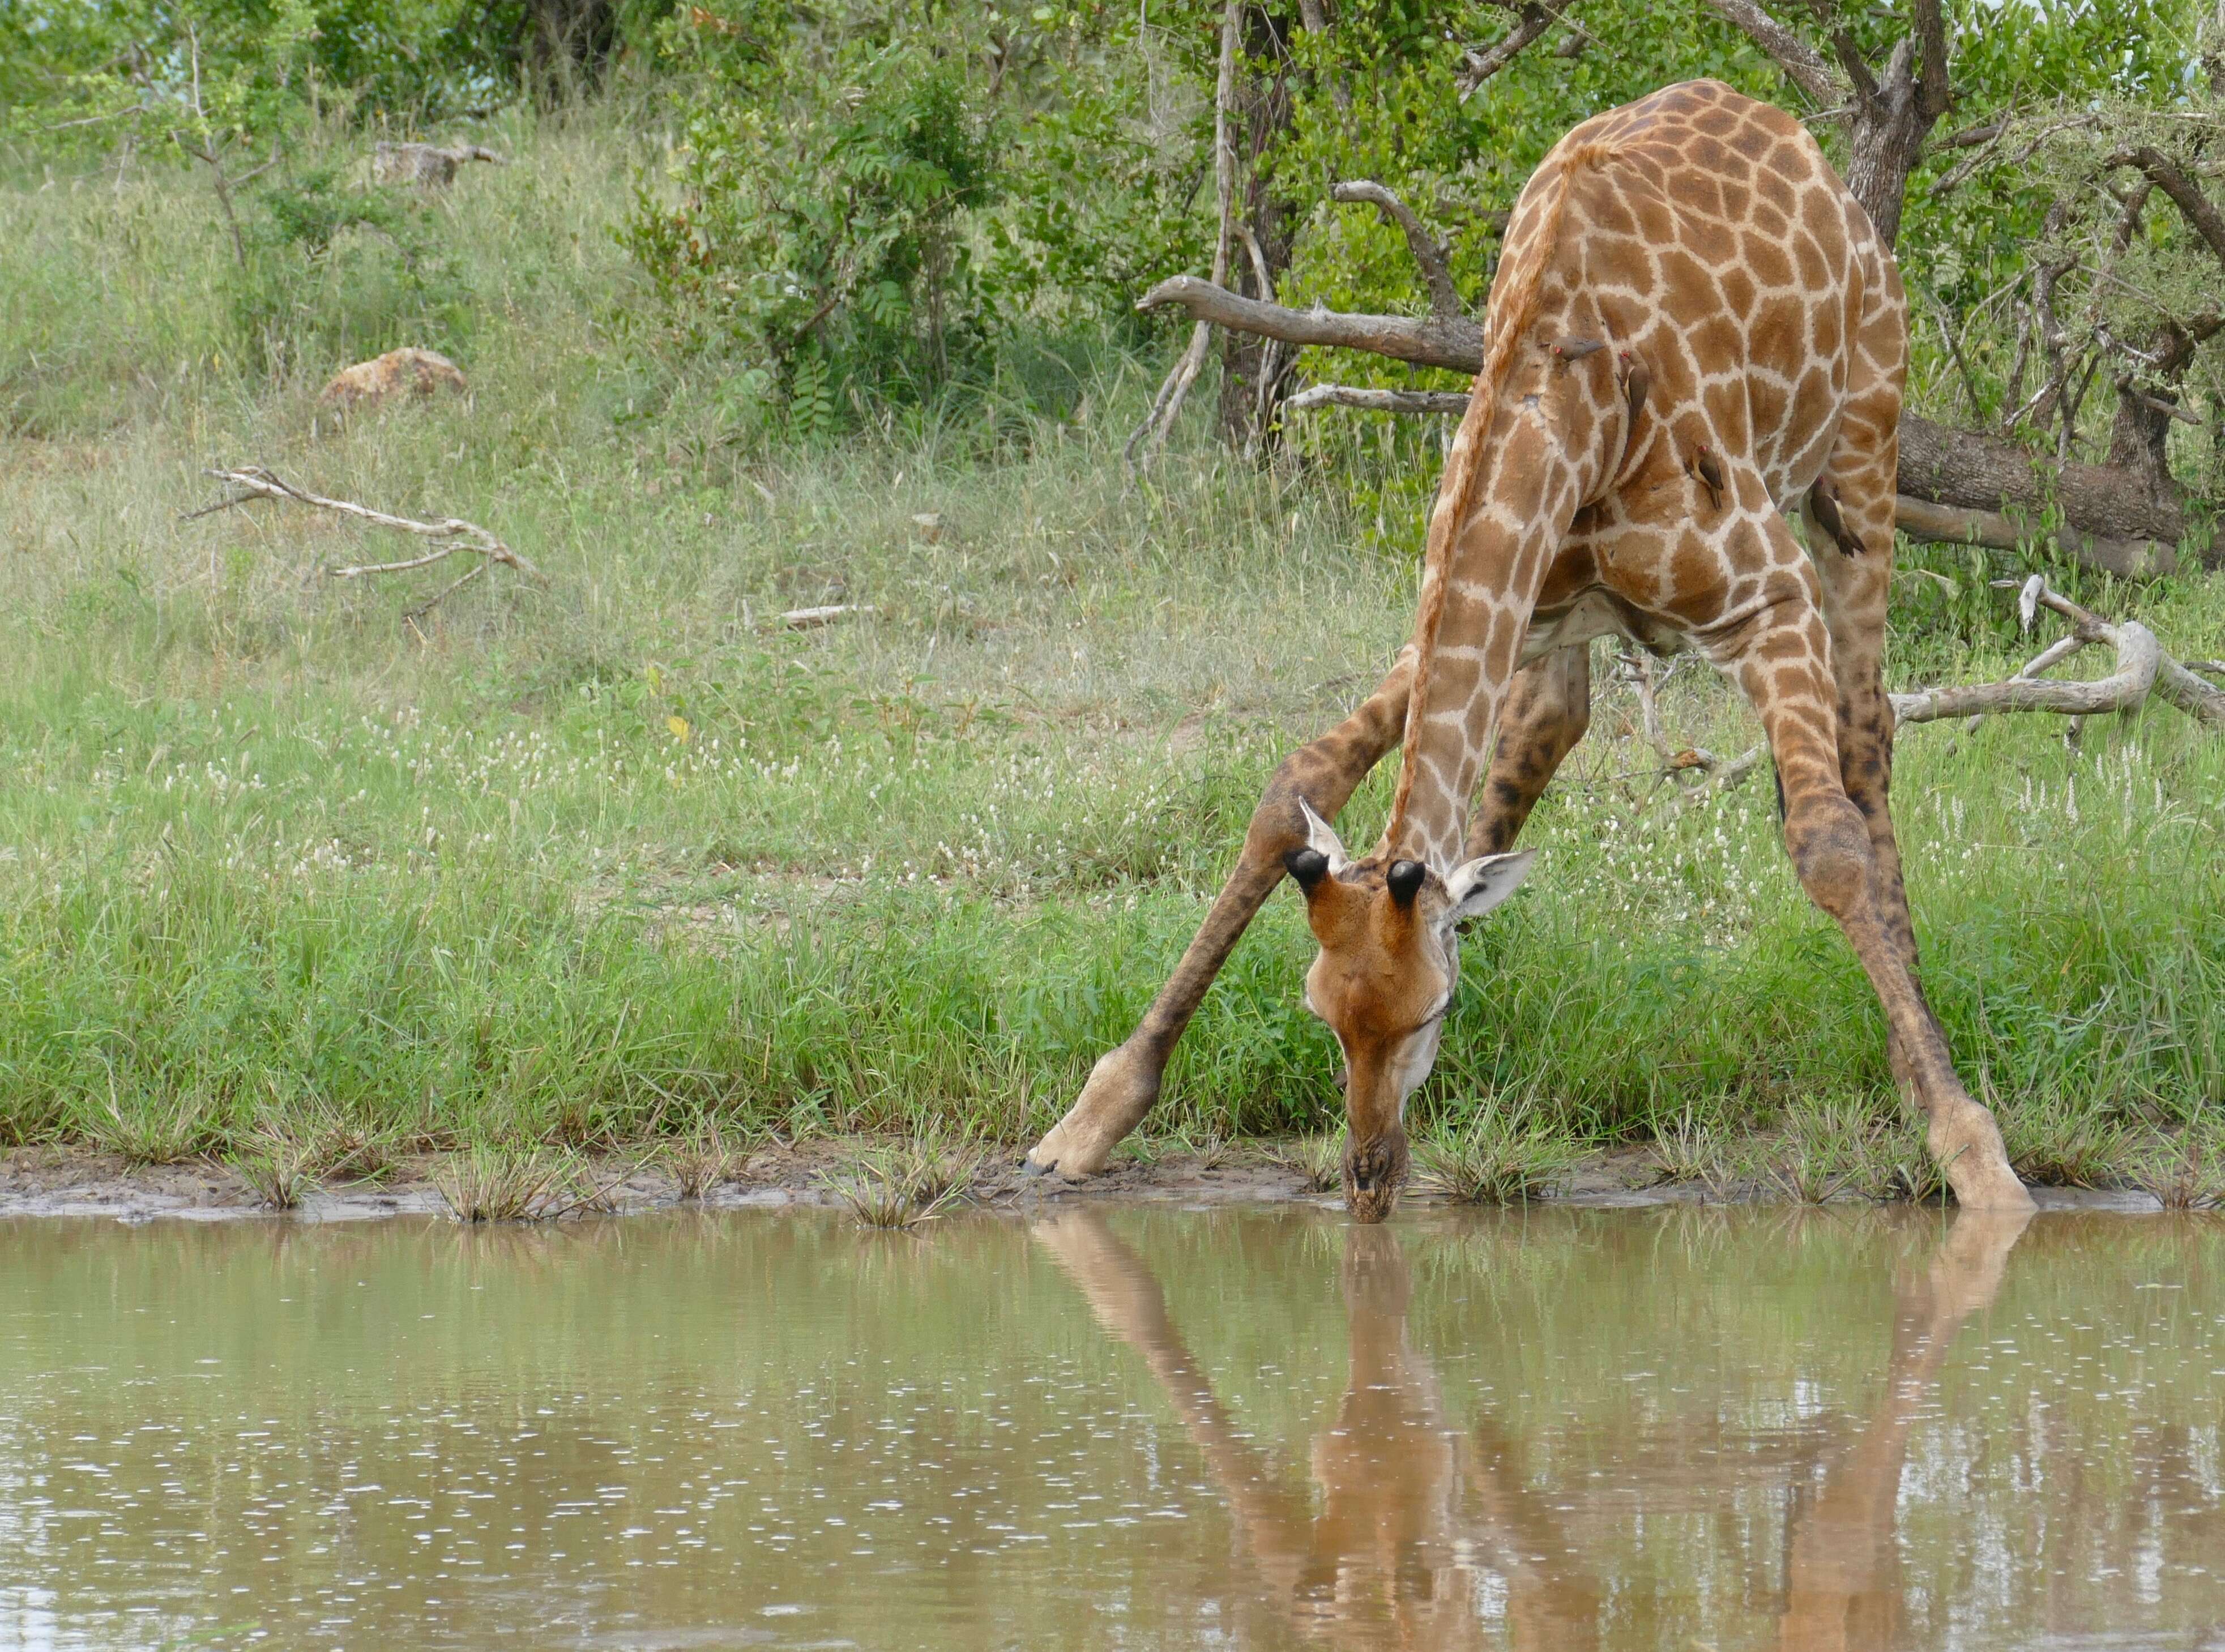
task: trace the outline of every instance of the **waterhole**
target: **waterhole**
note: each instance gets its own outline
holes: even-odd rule
[[[2225,1648],[2225,1223],[2198,1218],[1676,1209],[1410,1216],[1373,1229],[1313,1210],[1194,1212],[1067,1206],[1036,1217],[975,1215],[897,1236],[795,1211],[664,1215],[529,1230],[424,1224],[0,1223],[0,1647],[1319,1647]]]

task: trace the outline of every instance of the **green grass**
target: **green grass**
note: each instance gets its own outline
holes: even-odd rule
[[[608,1190],[596,1182],[590,1169],[573,1152],[510,1147],[479,1143],[463,1151],[447,1155],[432,1166],[428,1179],[453,1219],[465,1224],[554,1220],[583,1209],[609,1210]]]
[[[716,1120],[708,1120],[669,1143],[662,1158],[681,1199],[696,1201],[741,1173],[748,1154],[732,1145]]]
[[[1535,1116],[1532,1107],[1518,1106],[1479,1117],[1460,1128],[1438,1128],[1415,1142],[1413,1154],[1417,1180],[1423,1185],[1442,1192],[1456,1203],[1476,1204],[1522,1204],[1550,1192],[1582,1156],[1582,1144]]]
[[[221,233],[182,176],[21,180],[0,204],[0,1141],[94,1142],[149,1162],[246,1146],[273,1127],[371,1153],[603,1147],[693,1133],[960,1130],[1010,1146],[1046,1127],[1146,1005],[1203,913],[1273,762],[1366,691],[1410,624],[1420,518],[1379,535],[1335,471],[1252,467],[1188,432],[1148,481],[1126,483],[1118,450],[1157,371],[1107,331],[1037,340],[972,395],[876,423],[835,448],[768,453],[735,442],[715,372],[662,359],[608,228],[656,133],[588,118],[502,136],[520,165],[474,169],[441,203],[453,256],[437,311],[374,280],[375,245],[302,275],[278,364],[241,355]],[[1766,778],[1695,808],[1655,793],[1628,689],[1602,687],[1590,737],[1531,827],[1539,872],[1479,935],[1417,1128],[1459,1131],[1525,1096],[1553,1130],[1601,1143],[1667,1135],[1715,1166],[1728,1145],[1807,1116],[1874,1119],[1886,1159],[1911,1152],[1867,985],[1785,866]],[[1929,990],[1971,1084],[1994,1096],[2027,1173],[2108,1179],[2134,1142],[2225,1115],[2225,747],[2162,710],[2090,727],[2079,754],[2038,717],[1907,734],[1896,791]],[[1181,1046],[1153,1131],[1193,1141],[1335,1128],[1334,1043],[1296,1003],[1309,937],[1289,896],[1271,902]],[[338,585],[304,579],[318,564],[395,550],[353,526],[265,505],[182,522],[214,492],[201,467],[247,461],[341,498],[485,523],[550,574],[548,587],[476,581],[413,630],[401,617],[444,573]],[[448,348],[473,381],[472,397],[317,432],[314,391],[345,359],[402,341]],[[2019,645],[1911,579],[1891,667],[1896,683],[2005,672]],[[2085,590],[2192,657],[2225,655],[2225,582]],[[1727,752],[1753,743],[1752,718],[1690,667],[1663,690],[1672,739]],[[772,622],[786,607],[870,603],[871,614],[806,633]],[[1354,798],[1346,837],[1366,842],[1387,804],[1387,774]],[[1969,594],[1984,569],[1930,555]]]
[[[929,1125],[903,1140],[853,1147],[841,1165],[826,1174],[823,1185],[858,1222],[868,1227],[905,1230],[936,1218],[967,1198],[985,1158],[981,1144],[962,1134]]]
[[[310,1166],[312,1151],[301,1141],[279,1132],[268,1132],[253,1138],[231,1153],[229,1164],[263,1204],[278,1210],[295,1210],[319,1182]]]

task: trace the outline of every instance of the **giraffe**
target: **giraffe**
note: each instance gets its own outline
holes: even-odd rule
[[[1457,927],[1512,894],[1532,858],[1511,848],[1525,817],[1586,724],[1589,639],[1620,633],[1658,653],[1696,649],[1754,704],[1775,760],[1788,853],[1805,892],[1843,931],[1881,1004],[1896,1083],[1927,1117],[1927,1145],[1965,1208],[2030,1210],[1993,1117],[1963,1087],[1922,988],[1888,797],[1893,721],[1881,674],[1906,335],[1905,300],[1892,253],[1803,127],[1784,111],[1704,79],[1674,86],[1583,122],[1556,143],[1521,194],[1487,308],[1485,361],[1448,454],[1429,521],[1415,632],[1379,685],[1347,719],[1279,765],[1251,820],[1240,859],[1178,966],[1129,1039],[1100,1058],[1073,1107],[1028,1154],[1031,1171],[1093,1174],[1154,1102],[1172,1048],[1235,941],[1286,873],[1300,885],[1319,951],[1305,978],[1305,1005],[1337,1034],[1346,1061],[1345,1204],[1360,1222],[1388,1216],[1408,1167],[1403,1107],[1430,1071],[1458,974]],[[1372,851],[1350,856],[1330,823],[1365,775],[1396,746],[1403,756],[1388,821]],[[1803,503],[1817,532],[1805,550],[1784,514]]]

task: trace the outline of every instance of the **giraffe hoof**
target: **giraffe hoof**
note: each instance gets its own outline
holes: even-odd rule
[[[1946,1116],[1936,1120],[1928,1134],[1928,1143],[1959,1206],[1966,1210],[2007,1212],[2030,1211],[2036,1208],[2029,1192],[2009,1166],[1999,1129],[1990,1114],[1974,1102],[1966,1102]]]
[[[1080,1096],[1066,1115],[1043,1137],[1027,1156],[1028,1168],[1036,1174],[1055,1173],[1069,1181],[1083,1179],[1105,1170],[1114,1148],[1140,1121],[1158,1094],[1159,1064],[1125,1045],[1107,1052],[1095,1065]]]
[[[1024,1158],[1020,1168],[1024,1176],[1032,1179],[1038,1179],[1055,1173],[1056,1162],[1039,1163],[1031,1153]]]

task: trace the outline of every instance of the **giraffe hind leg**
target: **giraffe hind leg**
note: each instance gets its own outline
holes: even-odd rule
[[[1852,798],[1842,772],[1841,696],[1834,664],[1835,633],[1816,606],[1803,602],[1783,604],[1771,624],[1749,636],[1728,666],[1761,715],[1786,801],[1785,842],[1804,890],[1841,927],[1884,1010],[1897,1080],[1928,1116],[1927,1144],[1961,1204],[1968,1208],[2029,1210],[2032,1200],[2008,1166],[1997,1124],[1960,1083],[1942,1032],[1916,982],[1911,957],[1884,908],[1873,821]],[[1768,527],[1782,562],[1798,554],[1788,525],[1773,516]],[[1863,781],[1883,790],[1882,769]]]
[[[1298,801],[1303,799],[1324,819],[1333,820],[1360,781],[1402,737],[1415,662],[1409,649],[1369,697],[1338,726],[1290,754],[1277,770],[1251,820],[1241,856],[1176,969],[1129,1039],[1099,1059],[1072,1108],[1028,1153],[1024,1167],[1030,1173],[1084,1177],[1101,1170],[1119,1142],[1139,1124],[1158,1096],[1166,1063],[1199,1004],[1245,930],[1285,874],[1284,856],[1308,841]]]
[[[1897,949],[1912,971],[1918,958],[1890,801],[1895,721],[1882,677],[1887,604],[1895,543],[1892,454],[1880,455],[1873,444],[1842,438],[1810,497],[1810,515],[1840,543],[1838,551],[1819,547],[1811,559],[1822,589],[1825,620],[1830,632],[1842,785],[1864,819],[1873,851],[1872,897]],[[1830,499],[1829,521],[1816,508],[1819,499]]]

